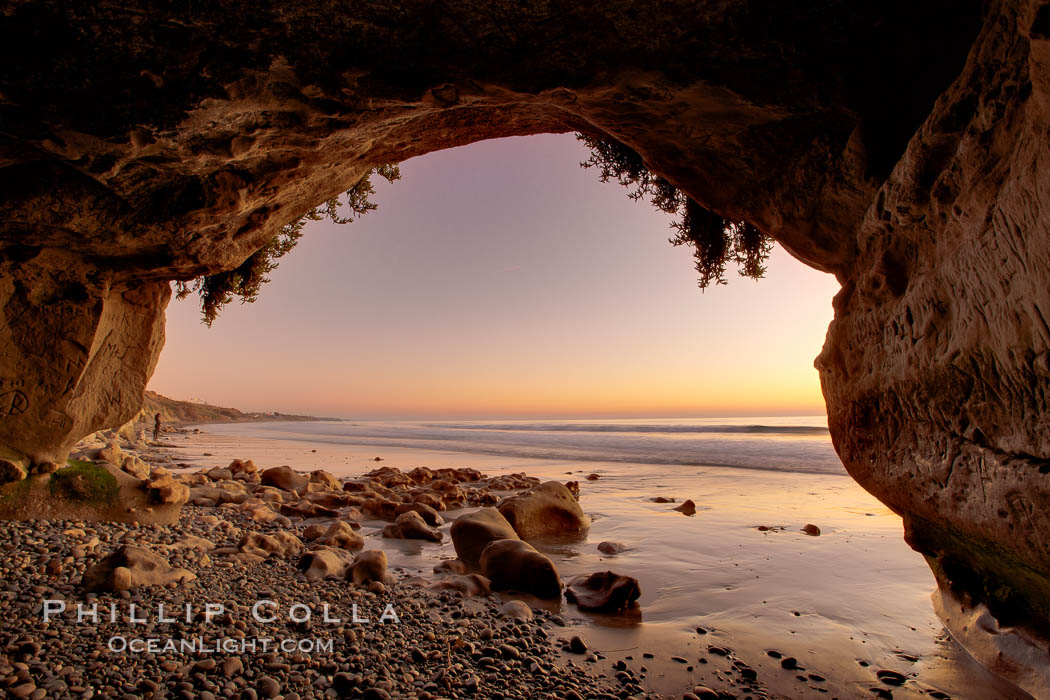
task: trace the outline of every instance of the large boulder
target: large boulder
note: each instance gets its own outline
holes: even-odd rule
[[[504,539],[491,542],[485,548],[481,555],[480,564],[481,571],[491,582],[492,590],[510,590],[529,593],[541,598],[560,598],[562,590],[560,576],[553,562],[526,542],[519,540]]]
[[[368,479],[348,479],[342,483],[342,488],[345,492],[352,493],[363,493],[371,490],[373,482]]]
[[[393,467],[381,467],[365,474],[364,476],[389,488],[412,485],[412,478],[398,469]]]
[[[244,534],[239,543],[238,548],[243,552],[266,558],[272,555],[282,557],[298,555],[303,549],[303,544],[296,536],[284,531],[278,531],[273,534],[264,534],[250,531]]]
[[[577,605],[580,609],[596,611],[617,611],[633,606],[640,596],[640,587],[636,578],[620,575],[610,571],[604,571],[574,578],[569,584],[566,590],[566,598]]]
[[[316,548],[305,553],[298,561],[298,568],[304,571],[307,579],[312,580],[321,580],[329,578],[341,579],[345,577],[353,562],[353,556],[344,549],[326,547]]]
[[[227,468],[235,478],[239,476],[243,477],[247,477],[257,472],[257,467],[252,460],[248,460],[234,459]]]
[[[121,467],[124,472],[132,476],[141,480],[147,480],[150,475],[150,466],[136,455],[125,455],[122,460]]]
[[[440,575],[445,574],[455,574],[459,575],[466,574],[468,570],[467,564],[458,558],[453,560],[444,560],[440,562],[433,567],[433,572]]]
[[[315,540],[321,545],[344,550],[361,550],[364,546],[364,539],[360,534],[356,532],[348,522],[344,521],[337,521],[331,525],[323,535]]]
[[[688,499],[681,504],[673,508],[673,510],[683,513],[684,515],[691,516],[696,514],[696,508],[695,503],[690,499]]]
[[[294,503],[282,503],[279,507],[280,512],[284,515],[293,517],[312,518],[333,518],[339,516],[339,512],[334,509],[325,507],[304,499]]]
[[[272,486],[264,486],[260,484],[251,487],[252,495],[262,501],[273,503],[284,503],[286,495],[290,496],[295,492],[287,492]]]
[[[427,525],[437,527],[445,523],[444,519],[434,507],[422,501],[414,501],[416,502],[402,504],[397,507],[395,512],[399,515],[408,512],[413,511],[419,514]]]
[[[219,505],[227,503],[240,504],[250,499],[251,495],[239,481],[230,481],[216,482],[212,485],[191,487],[189,491],[189,499],[197,504],[206,505],[212,504]]]
[[[96,459],[119,467],[123,463],[124,455],[117,437],[113,437],[106,446],[100,449]]]
[[[582,510],[578,501],[564,484],[556,481],[549,481],[533,488],[525,493],[504,498],[496,507],[511,525],[519,537],[526,538],[547,535],[557,535],[583,532],[590,527],[590,519]]]
[[[375,582],[388,583],[393,579],[387,572],[387,556],[382,550],[370,550],[359,553],[355,558],[346,576],[356,584],[361,585]]]
[[[433,471],[434,478],[440,478],[455,482],[475,482],[481,480],[484,475],[476,469],[470,468],[442,468]]]
[[[284,527],[291,527],[291,521],[285,516],[278,514],[275,510],[265,503],[254,501],[249,501],[242,504],[241,511],[247,513],[252,521],[261,524],[272,523],[276,523]]]
[[[519,539],[514,529],[505,517],[494,508],[482,508],[476,511],[462,515],[451,524],[450,533],[458,558],[473,565],[479,563],[483,551],[491,542],[506,539],[515,540]]]
[[[353,498],[344,492],[318,491],[311,491],[308,486],[308,490],[303,499],[311,503],[324,507],[334,509],[341,508],[351,504]],[[318,485],[311,482],[311,487]]]
[[[461,506],[467,503],[467,493],[458,483],[444,479],[436,479],[429,484],[429,490],[444,504],[445,508]]]
[[[518,600],[511,600],[503,604],[500,608],[500,612],[501,616],[520,622],[528,622],[532,620],[534,616],[530,607],[522,601]]]
[[[317,540],[326,534],[328,528],[320,524],[313,524],[308,526],[303,530],[302,537],[303,540],[312,542]]]
[[[487,478],[485,484],[490,490],[497,491],[518,491],[532,488],[539,485],[541,482],[538,478],[529,476],[521,472],[515,472],[508,474],[503,474]]]
[[[167,506],[180,506],[186,503],[190,496],[190,488],[176,481],[168,470],[162,467],[153,467],[149,478],[145,485],[148,500],[151,504]]]
[[[318,485],[327,489],[337,491],[342,490],[342,484],[331,474],[324,470],[315,470],[310,473],[308,480],[310,484]]]
[[[167,551],[191,550],[207,552],[215,549],[215,544],[210,540],[192,534],[188,534],[183,536],[177,541],[171,544],[156,545],[156,547]]]
[[[179,475],[179,481],[188,487],[211,486],[212,482],[204,472],[196,472],[195,473],[187,474],[184,473]]]
[[[234,477],[233,473],[229,468],[214,467],[208,470],[204,474],[210,481],[221,481],[232,480]]]
[[[137,522],[168,525],[178,521],[182,505],[186,502],[189,492],[187,487],[175,481],[165,469],[156,466],[148,480],[139,479],[115,465],[104,462],[72,461],[68,466],[19,482],[0,485],[0,519],[60,519],[71,520]],[[39,470],[43,463],[37,463],[35,468]]]
[[[478,574],[467,574],[465,575],[456,575],[444,577],[432,583],[429,587],[434,590],[446,590],[458,592],[465,598],[491,595],[491,582],[485,577]]]
[[[410,495],[412,503],[408,505],[416,505],[428,508],[435,512],[447,510],[447,504],[442,498],[440,494],[426,490],[414,489]],[[421,511],[421,515],[425,514]]]
[[[597,545],[597,549],[604,554],[612,556],[622,553],[628,549],[626,544],[609,541],[602,541]]]
[[[183,583],[194,580],[197,576],[185,569],[171,567],[168,562],[158,555],[148,550],[130,545],[124,545],[86,570],[81,578],[81,585],[86,592],[118,592],[142,586],[167,585],[173,582]]]
[[[309,480],[306,476],[299,473],[287,466],[280,466],[264,470],[260,475],[261,483],[264,485],[272,486],[283,490],[300,494],[306,490]]]
[[[443,533],[438,530],[427,525],[418,512],[411,511],[400,514],[394,523],[385,527],[382,532],[382,536],[386,538],[407,539],[418,539],[439,542],[443,539]]]
[[[30,459],[14,450],[0,446],[0,484],[11,482],[20,481],[26,477],[30,468]]]
[[[373,494],[361,502],[361,509],[365,517],[369,519],[392,521],[396,520],[397,516],[397,509],[401,504],[397,501],[392,500],[384,497]]]
[[[416,484],[424,484],[430,482],[435,476],[434,471],[426,467],[416,467],[407,473],[407,475],[412,482]]]

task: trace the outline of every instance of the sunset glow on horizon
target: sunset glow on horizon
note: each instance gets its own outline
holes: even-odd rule
[[[230,304],[211,329],[202,325],[195,298],[172,302],[168,310],[167,343],[150,388],[168,396],[252,410],[360,418],[552,418],[823,414],[824,406],[813,361],[822,346],[838,285],[832,276],[807,268],[778,247],[769,261],[766,279],[755,283],[728,269],[728,285],[699,291],[689,250],[669,246],[669,218],[645,203],[629,201],[623,188],[598,182],[596,172],[578,167],[588,151],[570,135],[548,135],[483,142],[406,161],[399,182],[376,181],[378,210],[344,227],[321,221],[309,225],[299,246],[283,260],[254,305]]]

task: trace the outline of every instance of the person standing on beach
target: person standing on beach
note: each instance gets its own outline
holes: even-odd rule
[[[153,440],[154,442],[158,441],[161,428],[161,415],[159,412],[155,414],[155,424],[153,434]]]

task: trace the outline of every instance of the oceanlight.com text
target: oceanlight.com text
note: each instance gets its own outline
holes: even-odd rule
[[[207,639],[199,637],[179,639],[147,638],[129,638],[119,635],[110,638],[107,645],[108,650],[113,653],[150,654],[204,654],[223,653],[234,654],[278,652],[293,653],[332,653],[335,644],[331,638],[281,638],[231,638]]]

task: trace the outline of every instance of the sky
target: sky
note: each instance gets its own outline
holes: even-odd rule
[[[833,277],[802,265],[778,246],[770,258],[766,278],[756,282],[728,270],[728,285],[699,290],[690,250],[668,244],[670,216],[626,197],[627,190],[578,165],[589,153],[572,135],[543,135],[487,141],[422,156],[401,164],[402,179],[392,184],[375,177],[377,210],[347,225],[312,221],[296,249],[283,259],[254,304],[229,304],[211,328],[202,325],[196,299],[173,300],[167,312],[167,343],[149,388],[170,397],[253,410],[367,419],[665,417],[824,414],[824,405],[813,361],[822,347],[838,286]]]

